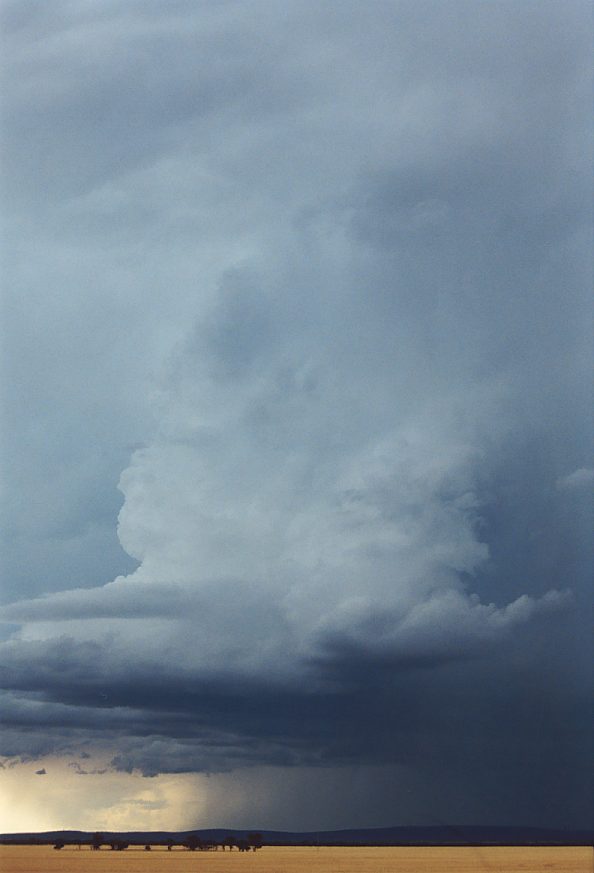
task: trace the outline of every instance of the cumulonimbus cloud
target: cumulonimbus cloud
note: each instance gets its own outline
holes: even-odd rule
[[[4,607],[4,619],[24,623],[18,640],[5,645],[14,687],[27,687],[27,664],[42,656],[45,666],[27,688],[46,691],[53,699],[91,703],[101,686],[114,704],[121,705],[133,684],[193,681],[205,689],[215,676],[229,686],[238,681],[258,687],[351,684],[339,666],[360,663],[390,664],[399,669],[469,658],[496,645],[517,625],[567,604],[569,594],[552,591],[539,599],[522,594],[506,605],[483,603],[471,585],[490,558],[481,536],[481,514],[489,498],[489,451],[493,451],[501,389],[486,383],[444,396],[415,397],[397,377],[381,376],[392,388],[390,407],[370,408],[367,393],[374,383],[372,372],[357,386],[350,370],[336,375],[318,345],[317,329],[302,328],[296,347],[287,313],[271,305],[267,322],[270,342],[260,350],[260,316],[248,317],[240,370],[230,370],[208,356],[205,366],[201,337],[226,337],[236,318],[234,299],[215,312],[181,351],[169,382],[166,413],[154,441],[135,453],[119,484],[125,498],[119,525],[120,542],[141,563],[135,572],[100,588],[62,592]],[[263,301],[246,292],[241,311],[263,312]],[[347,342],[352,324],[335,329],[335,343]],[[218,341],[217,358],[238,353]],[[393,356],[394,372],[406,364],[406,354]]]
[[[10,638],[2,644],[3,752],[15,756],[105,747],[118,767],[146,772],[225,768],[265,762],[310,763],[399,760],[450,741],[434,720],[447,707],[462,736],[458,750],[478,745],[489,712],[496,732],[504,721],[509,737],[489,759],[499,774],[517,748],[507,694],[516,668],[482,694],[484,675],[536,627],[551,629],[571,600],[563,556],[553,555],[543,579],[534,506],[551,481],[584,463],[578,438],[567,460],[567,421],[578,429],[585,310],[580,280],[566,268],[589,243],[588,149],[580,153],[590,47],[577,5],[510,8],[476,7],[464,22],[436,3],[430,17],[405,4],[279,7],[181,4],[173,17],[167,4],[111,4],[106,11],[56,2],[52,19],[26,4],[10,4],[15,56],[10,68],[12,129],[37,133],[11,142],[8,182],[17,207],[12,233],[22,262],[11,280],[15,408],[20,410],[10,472],[34,471],[14,488],[11,592],[18,590],[21,569],[30,591],[2,610]],[[139,567],[126,575],[112,536],[96,536],[93,519],[108,527],[115,515],[112,492],[122,467],[119,541]],[[533,491],[526,497],[514,471],[535,445],[543,455],[525,474]],[[535,753],[529,779],[558,753],[558,720],[550,719],[555,755]],[[557,481],[559,490],[577,488],[592,479],[587,467]],[[522,687],[514,693],[522,700],[539,684],[540,660]],[[511,578],[497,565],[496,516]],[[553,429],[563,466],[543,436]],[[529,717],[521,735],[533,748]]]

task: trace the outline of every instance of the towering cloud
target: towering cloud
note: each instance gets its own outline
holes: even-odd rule
[[[12,349],[14,428],[6,439],[14,488],[0,677],[6,696],[5,756],[94,754],[113,769],[145,773],[240,772],[243,786],[267,781],[268,767],[295,767],[292,785],[326,767],[343,774],[359,767],[399,816],[405,805],[378,775],[389,766],[410,789],[419,822],[476,809],[481,822],[578,823],[588,789],[579,769],[587,740],[582,704],[588,669],[583,614],[588,565],[585,498],[592,481],[585,407],[588,368],[586,155],[583,116],[591,55],[583,34],[584,6],[431,4],[429,17],[414,4],[251,5],[123,2],[54,5],[52,16],[35,6],[7,3],[4,13],[17,73],[10,76],[7,191],[12,209],[9,236],[20,241],[8,265],[17,293],[7,312],[19,346]],[[32,143],[23,134],[35,117]]]

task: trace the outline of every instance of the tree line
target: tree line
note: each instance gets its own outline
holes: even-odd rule
[[[182,841],[176,841],[171,837],[165,842],[158,842],[144,845],[145,851],[150,851],[153,845],[163,845],[170,851],[177,847],[193,851],[230,850],[236,849],[241,852],[250,851],[255,851],[261,848],[263,844],[263,837],[260,832],[248,833],[247,838],[238,838],[231,834],[218,841],[203,839],[194,834],[190,834]],[[79,841],[72,843],[60,839],[56,841],[53,847],[56,850],[61,850],[67,845],[76,845],[80,848],[84,845],[88,845],[92,851],[99,851],[103,846],[107,846],[114,851],[122,851],[128,848],[131,844],[121,839],[107,838],[101,833],[97,832],[92,835],[88,843]]]

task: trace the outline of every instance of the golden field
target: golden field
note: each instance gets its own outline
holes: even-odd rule
[[[514,847],[398,848],[265,847],[257,852],[191,852],[179,849],[169,852],[161,847],[154,847],[150,853],[137,846],[118,853],[104,848],[98,852],[67,847],[58,852],[49,846],[0,846],[0,873],[119,873],[187,873],[198,870],[208,873],[304,873],[474,873],[482,870],[497,873],[593,873],[592,849],[585,847]]]

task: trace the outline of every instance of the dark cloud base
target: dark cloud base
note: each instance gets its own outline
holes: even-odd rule
[[[24,677],[14,673],[20,692],[5,699],[1,751],[7,756],[77,755],[85,748],[111,754],[111,768],[152,776],[164,772],[226,772],[241,768],[348,768],[405,766],[413,769],[433,786],[432,814],[448,821],[448,810],[438,800],[464,791],[474,798],[476,822],[535,824],[587,827],[591,799],[589,778],[584,766],[590,743],[586,701],[562,686],[548,646],[563,634],[549,623],[525,643],[541,668],[537,679],[529,664],[522,669],[522,647],[495,661],[483,658],[451,664],[400,667],[372,662],[354,672],[349,660],[334,668],[331,691],[303,685],[292,689],[235,677],[162,675],[140,670],[132,677],[127,669],[115,674],[81,669],[79,679],[58,668],[29,681],[29,691],[23,694]]]

